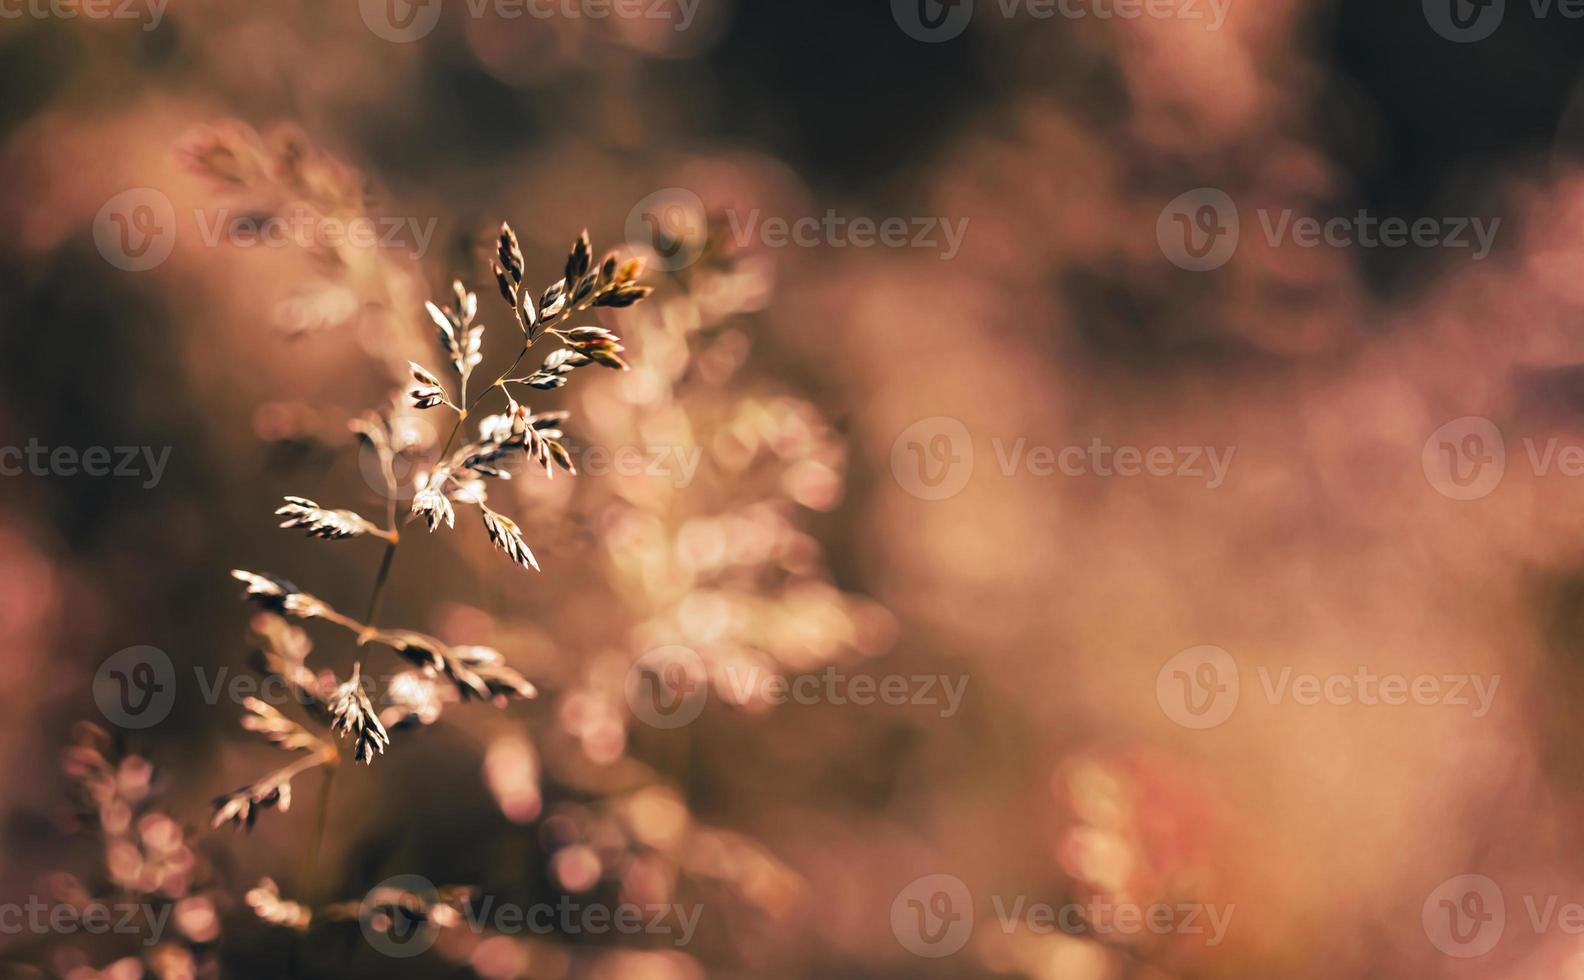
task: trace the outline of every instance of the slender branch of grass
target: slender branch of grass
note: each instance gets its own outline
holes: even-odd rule
[[[399,544],[399,540],[387,542],[375,580],[367,612],[364,618],[363,633],[358,641],[360,647],[366,642],[366,638],[375,628],[374,624],[380,608],[385,588]],[[361,663],[361,652],[357,660]]]
[[[335,623],[355,633],[361,633],[365,625],[332,609],[326,609],[318,615],[327,621]],[[387,545],[387,549],[393,549],[396,545],[392,542]]]
[[[340,749],[338,745],[334,748],[336,763],[327,767],[319,799],[315,827],[305,854],[305,862],[301,877],[303,894],[311,901],[318,901],[326,882],[318,880],[317,874],[323,842],[327,832],[331,797],[335,776],[339,769]],[[296,937],[292,948],[293,966],[297,968],[299,947],[307,942],[307,935]]]
[[[362,663],[362,648],[377,631],[377,617],[400,541],[396,531],[396,487],[393,474],[389,480],[387,508],[388,524],[393,537],[388,540],[376,577],[358,643],[360,649],[355,662]],[[521,350],[511,364],[488,386],[478,393],[467,407],[458,412],[458,417],[437,458],[444,459],[450,451],[465,421],[482,400],[517,368],[528,353],[532,342],[528,342]]]
[[[304,884],[304,894],[316,901],[319,896],[317,885],[322,885],[322,882],[316,882],[316,872],[323,842],[327,831],[331,797],[336,773],[339,769],[339,765],[327,767],[320,795],[315,827],[306,856],[302,879]]]

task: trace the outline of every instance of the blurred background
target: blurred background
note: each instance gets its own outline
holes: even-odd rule
[[[644,978],[1584,977],[1582,752],[1584,345],[1584,27],[1562,1],[1032,0],[637,0],[14,1],[0,19],[0,678],[0,959],[14,976]],[[308,541],[270,516],[287,494],[381,518],[390,492],[347,421],[384,409],[401,435],[397,514],[449,420],[402,407],[408,360],[445,367],[424,302],[450,303],[453,278],[478,291],[486,379],[508,365],[520,339],[488,269],[501,220],[515,227],[534,284],[557,280],[575,236],[647,261],[648,301],[588,317],[625,338],[629,372],[588,370],[530,407],[565,411],[577,478],[526,471],[491,488],[491,505],[517,519],[543,571],[513,567],[468,512],[434,534],[404,523],[379,622],[497,651],[540,690],[528,702],[449,704],[400,728],[375,764],[311,769],[249,830],[211,826],[212,803],[289,758],[241,725],[262,649],[346,679],[357,651],[349,633],[248,606],[230,568],[278,574],[353,616],[367,603],[382,544]],[[506,907],[670,911],[657,928],[513,927]],[[380,706],[407,663],[375,649],[362,669]],[[134,910],[148,928],[86,928],[94,906]],[[1386,245],[1386,221],[1421,231]]]

